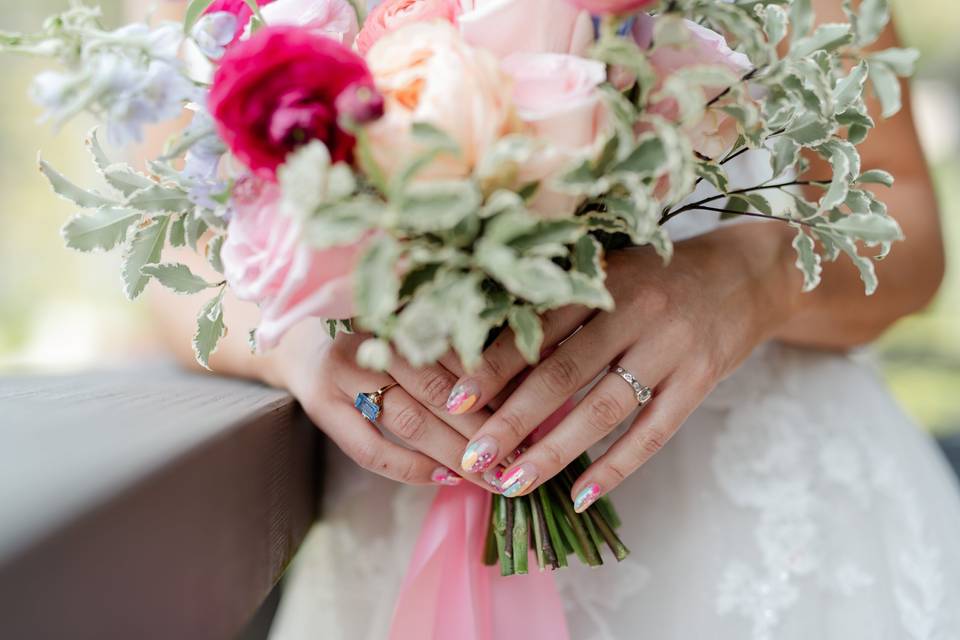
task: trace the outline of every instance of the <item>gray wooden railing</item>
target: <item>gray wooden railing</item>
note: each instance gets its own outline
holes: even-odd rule
[[[0,638],[12,640],[55,639],[224,639],[236,637],[278,580],[316,515],[319,438],[288,395],[256,385],[160,367],[80,376],[0,378]]]

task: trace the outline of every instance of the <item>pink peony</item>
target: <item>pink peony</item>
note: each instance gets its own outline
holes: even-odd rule
[[[368,87],[373,91],[373,80],[362,58],[333,40],[296,27],[267,27],[230,48],[223,58],[215,75],[209,99],[210,111],[216,120],[219,133],[237,158],[260,176],[271,178],[290,152],[313,139],[318,139],[325,143],[334,162],[351,160],[355,139],[338,125],[337,99],[347,88]]]
[[[567,0],[572,4],[595,15],[622,15],[635,13],[641,10],[657,4],[660,0]]]
[[[568,53],[584,55],[594,39],[593,25],[588,13],[578,10],[569,4],[555,0],[461,0],[462,11],[456,20],[465,40],[472,45],[483,48],[502,58],[517,52],[550,53]]]
[[[502,66],[514,80],[513,98],[519,117],[535,137],[546,144],[546,148],[519,169],[521,182],[540,181],[540,186],[530,204],[531,209],[547,217],[569,216],[573,213],[578,203],[578,198],[558,191],[551,186],[550,181],[569,168],[576,159],[594,153],[606,125],[606,109],[598,88],[606,79],[605,65],[597,61],[564,54],[538,54],[520,53],[504,59]]]
[[[516,122],[511,100],[511,82],[491,53],[467,45],[453,26],[440,20],[409,25],[380,39],[369,51],[367,60],[377,88],[385,100],[385,115],[366,128],[375,159],[388,176],[395,174],[423,151],[411,134],[411,126],[419,121],[431,124],[449,135],[458,145],[460,152],[457,156],[449,154],[441,155],[419,175],[424,178],[451,178],[467,176],[492,145],[505,134],[515,130]]]
[[[364,56],[377,40],[405,25],[425,21],[438,19],[453,23],[458,12],[458,0],[385,0],[369,13],[356,40],[356,48]]]
[[[329,37],[346,46],[351,46],[357,34],[359,26],[356,11],[348,0],[274,0],[261,10],[265,23],[269,26],[288,25],[305,27],[315,33]]]
[[[248,178],[239,183],[234,192],[234,212],[221,253],[226,281],[239,299],[259,304],[262,318],[256,332],[257,346],[262,349],[273,348],[291,327],[309,317],[344,319],[352,317],[355,313],[352,275],[366,243],[316,250],[302,243],[297,220],[280,212],[281,190],[277,184]]]
[[[235,16],[237,21],[235,40],[242,35],[253,14],[251,9],[245,0],[214,0],[204,12],[204,14],[209,14],[219,12],[224,12],[229,13]],[[257,0],[257,4],[262,7],[268,4],[274,0]]]
[[[649,59],[658,76],[658,89],[671,74],[688,67],[703,65],[715,65],[727,68],[737,77],[742,77],[753,68],[748,56],[731,49],[722,35],[691,21],[685,21],[690,37],[688,42],[681,45],[658,47],[650,53]],[[687,132],[696,151],[713,159],[728,151],[738,138],[738,130],[734,119],[718,109],[714,108],[707,111],[702,120],[688,127]],[[645,49],[649,46],[656,18],[643,14],[638,17],[633,34],[639,45]],[[677,120],[679,110],[675,100],[667,97],[649,105],[649,110],[672,120]],[[705,98],[709,101],[721,94],[721,87],[707,90]]]

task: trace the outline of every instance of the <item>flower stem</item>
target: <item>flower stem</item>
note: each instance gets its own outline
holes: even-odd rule
[[[553,512],[553,506],[546,488],[544,484],[537,489],[537,496],[543,510],[544,520],[549,536],[550,543],[555,554],[556,563],[555,568],[566,567],[568,552],[563,536]]]
[[[535,494],[531,494],[529,498],[531,509],[532,528],[537,559],[539,569],[543,571],[548,563],[555,569],[555,556],[551,562],[547,552],[550,547],[549,537],[543,518],[542,508],[539,502],[539,497]]]
[[[506,554],[506,545],[507,533],[506,518],[508,510],[507,499],[502,496],[496,495],[493,498],[492,522],[496,539],[498,556],[500,561],[501,575],[506,576],[511,574],[513,570],[512,562]]]
[[[514,514],[514,525],[512,530],[513,556],[513,568],[515,574],[528,574],[530,529],[526,498],[521,497],[511,500]]]
[[[547,482],[554,498],[560,505],[564,516],[560,518],[562,527],[565,523],[569,528],[569,533],[571,537],[571,542],[575,542],[579,550],[578,554],[584,563],[593,566],[601,565],[602,561],[596,548],[593,543],[583,522],[575,511],[571,502],[560,488],[557,482]]]

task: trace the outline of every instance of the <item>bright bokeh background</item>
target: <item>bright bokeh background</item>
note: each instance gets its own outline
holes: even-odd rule
[[[137,358],[154,350],[145,303],[128,304],[121,291],[117,255],[82,255],[63,248],[57,231],[74,208],[51,194],[34,164],[38,152],[78,183],[91,184],[96,178],[81,141],[93,122],[78,121],[56,134],[36,121],[40,111],[26,98],[30,77],[42,68],[37,61],[6,56],[0,58],[3,80],[0,113],[0,370],[66,370],[114,364]],[[950,249],[954,257],[960,254],[960,76],[955,71],[960,58],[960,15],[955,0],[895,0],[901,33],[907,44],[921,49],[923,56],[915,87],[914,102],[923,140],[937,182]],[[960,262],[952,260],[948,278],[936,303],[926,312],[902,321],[877,345],[886,377],[903,404],[920,422],[938,433],[960,430]],[[67,6],[67,0],[0,0],[0,30],[14,31],[35,29],[45,16]],[[121,0],[100,0],[110,24],[119,24]]]

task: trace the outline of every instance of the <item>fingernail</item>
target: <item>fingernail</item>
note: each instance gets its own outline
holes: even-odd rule
[[[502,466],[497,466],[486,471],[482,476],[484,480],[498,491],[501,491],[501,482],[504,470]]]
[[[583,488],[577,495],[574,500],[574,508],[577,513],[582,513],[594,503],[601,496],[601,489],[599,485],[595,483],[590,483]]]
[[[469,379],[458,382],[452,390],[446,402],[446,408],[448,412],[454,415],[459,415],[467,412],[473,407],[479,398],[479,390],[477,384],[472,380]]]
[[[432,481],[437,484],[447,486],[455,486],[459,485],[462,479],[446,467],[438,467],[433,472],[431,476]]]
[[[501,480],[501,493],[507,497],[514,497],[521,494],[527,489],[536,481],[538,474],[536,467],[531,463],[523,463],[506,473]]]
[[[498,449],[496,441],[491,436],[483,436],[478,440],[470,444],[465,451],[461,462],[461,466],[464,471],[475,473],[482,473],[488,469],[492,464],[496,456]]]

